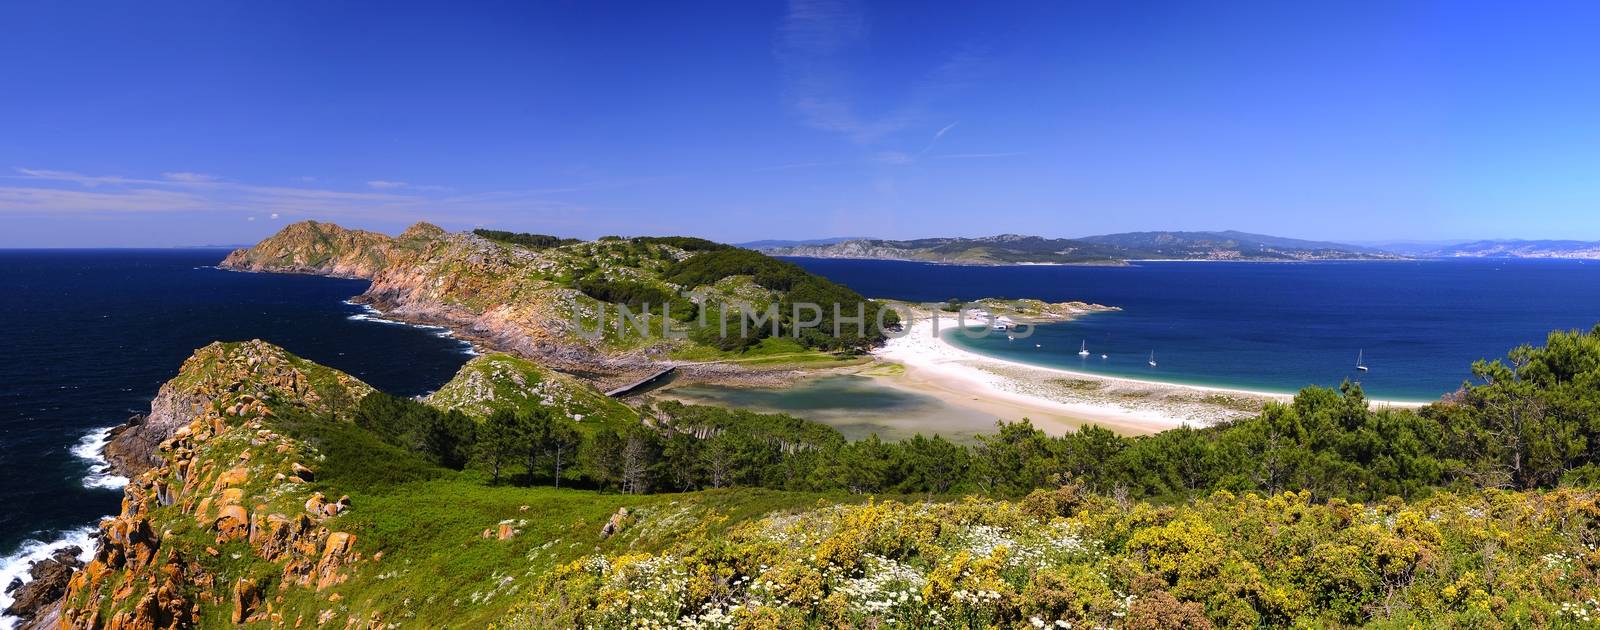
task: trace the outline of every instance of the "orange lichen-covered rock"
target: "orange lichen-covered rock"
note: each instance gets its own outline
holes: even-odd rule
[[[243,540],[248,538],[249,530],[249,519],[248,514],[244,507],[235,504],[224,506],[220,511],[214,525],[217,534],[216,539],[219,543],[237,540]]]

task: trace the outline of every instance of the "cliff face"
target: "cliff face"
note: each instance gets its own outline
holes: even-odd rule
[[[304,273],[369,279],[390,264],[395,250],[395,239],[383,234],[358,230],[349,230],[333,224],[307,221],[286,226],[282,231],[251,248],[234,251],[221,263],[222,267],[239,270]]]
[[[101,523],[94,559],[71,578],[65,598],[52,613],[61,628],[155,629],[270,620],[285,623],[274,611],[273,589],[323,589],[343,581],[347,566],[363,559],[351,535],[331,528],[329,521],[350,508],[348,500],[331,501],[309,488],[320,456],[315,448],[274,431],[267,423],[276,415],[303,411],[333,418],[372,389],[354,378],[300,359],[267,343],[254,342],[208,345],[186,361],[179,375],[163,387],[149,422],[139,426],[134,448],[156,441],[149,453],[128,451],[122,457],[143,467],[127,486],[120,514]]]
[[[397,237],[347,229],[328,223],[305,222],[292,225],[253,247],[232,252],[220,265],[233,270],[308,273],[369,279],[373,283],[359,299],[402,319],[448,326],[495,347],[559,365],[588,370],[623,371],[637,368],[638,357],[617,356],[582,338],[569,322],[582,309],[593,310],[593,300],[561,282],[573,268],[594,263],[582,247],[545,252],[502,246],[471,234],[449,233],[432,224],[418,223]]]

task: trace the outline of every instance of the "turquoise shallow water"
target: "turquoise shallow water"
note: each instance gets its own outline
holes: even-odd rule
[[[1080,300],[1122,307],[1124,311],[1091,315],[1075,321],[1038,327],[1032,339],[1011,341],[999,334],[982,339],[952,338],[964,348],[1002,358],[1116,376],[1289,393],[1307,385],[1336,386],[1345,379],[1359,380],[1373,398],[1430,401],[1461,386],[1476,359],[1500,357],[1518,344],[1541,343],[1551,329],[1588,329],[1600,321],[1600,265],[1579,261],[1474,260],[1295,263],[1153,262],[1120,267],[1009,266],[981,267],[899,262],[796,258],[792,261],[869,296],[918,301],[994,297]],[[1370,372],[1355,371],[1357,353],[1363,352]],[[1085,361],[1076,354],[1085,341],[1093,355]],[[1153,349],[1159,366],[1145,364]]]

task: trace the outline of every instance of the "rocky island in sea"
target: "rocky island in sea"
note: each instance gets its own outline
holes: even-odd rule
[[[686,356],[728,363],[710,375],[803,371],[796,363],[838,360],[824,344],[709,349],[693,339],[634,344],[607,338],[578,342],[540,310],[609,290],[585,277],[650,286],[652,279],[717,277],[685,262],[724,249],[621,239],[541,248],[418,227],[395,239],[304,223],[227,260],[233,268],[348,274],[374,279],[365,299],[417,321],[448,323],[485,346],[450,382],[424,398],[399,398],[261,340],[215,343],[197,350],[159,391],[145,416],[118,431],[107,449],[117,473],[130,477],[120,513],[101,523],[81,568],[71,552],[38,565],[16,600],[29,628],[344,627],[1113,627],[1158,628],[1391,624],[1580,626],[1593,610],[1600,509],[1589,420],[1600,366],[1600,331],[1554,333],[1545,347],[1518,349],[1509,363],[1481,363],[1477,383],[1422,409],[1373,408],[1357,386],[1315,388],[1214,426],[1128,436],[1092,425],[1053,436],[1017,418],[968,443],[920,434],[900,441],[847,440],[832,427],[792,417],[648,398],[607,396],[596,384]],[[758,274],[708,279],[723,294],[760,296]],[[770,273],[787,269],[739,253],[732,261]],[[613,259],[568,257],[559,249],[603,248]],[[1536,424],[1510,415],[1509,404],[1542,410]],[[989,304],[1042,315],[1044,304]],[[876,341],[854,339],[843,353],[871,349]],[[807,280],[783,278],[791,292]]]

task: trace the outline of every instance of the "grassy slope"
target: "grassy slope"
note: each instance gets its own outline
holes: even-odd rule
[[[461,368],[451,380],[424,401],[428,404],[444,410],[457,410],[481,420],[500,408],[523,413],[537,407],[553,407],[582,427],[610,426],[618,427],[638,420],[637,412],[598,391],[595,387],[577,378],[507,354],[495,353],[474,358]]]
[[[718,537],[729,526],[772,511],[816,505],[820,496],[762,491],[731,491],[635,496],[563,489],[490,486],[479,475],[437,469],[353,426],[303,419],[282,421],[287,433],[320,446],[326,456],[315,486],[329,496],[350,494],[354,508],[333,523],[337,529],[355,534],[364,553],[384,552],[383,559],[361,566],[346,582],[322,593],[292,589],[283,605],[286,617],[315,617],[333,593],[341,593],[343,612],[358,620],[376,613],[387,620],[428,627],[478,628],[488,626],[525,599],[527,586],[550,570],[592,553],[660,552],[692,529],[700,536]],[[610,540],[599,537],[601,528],[620,507],[627,507],[638,520]],[[507,541],[481,535],[508,520],[518,533]]]

